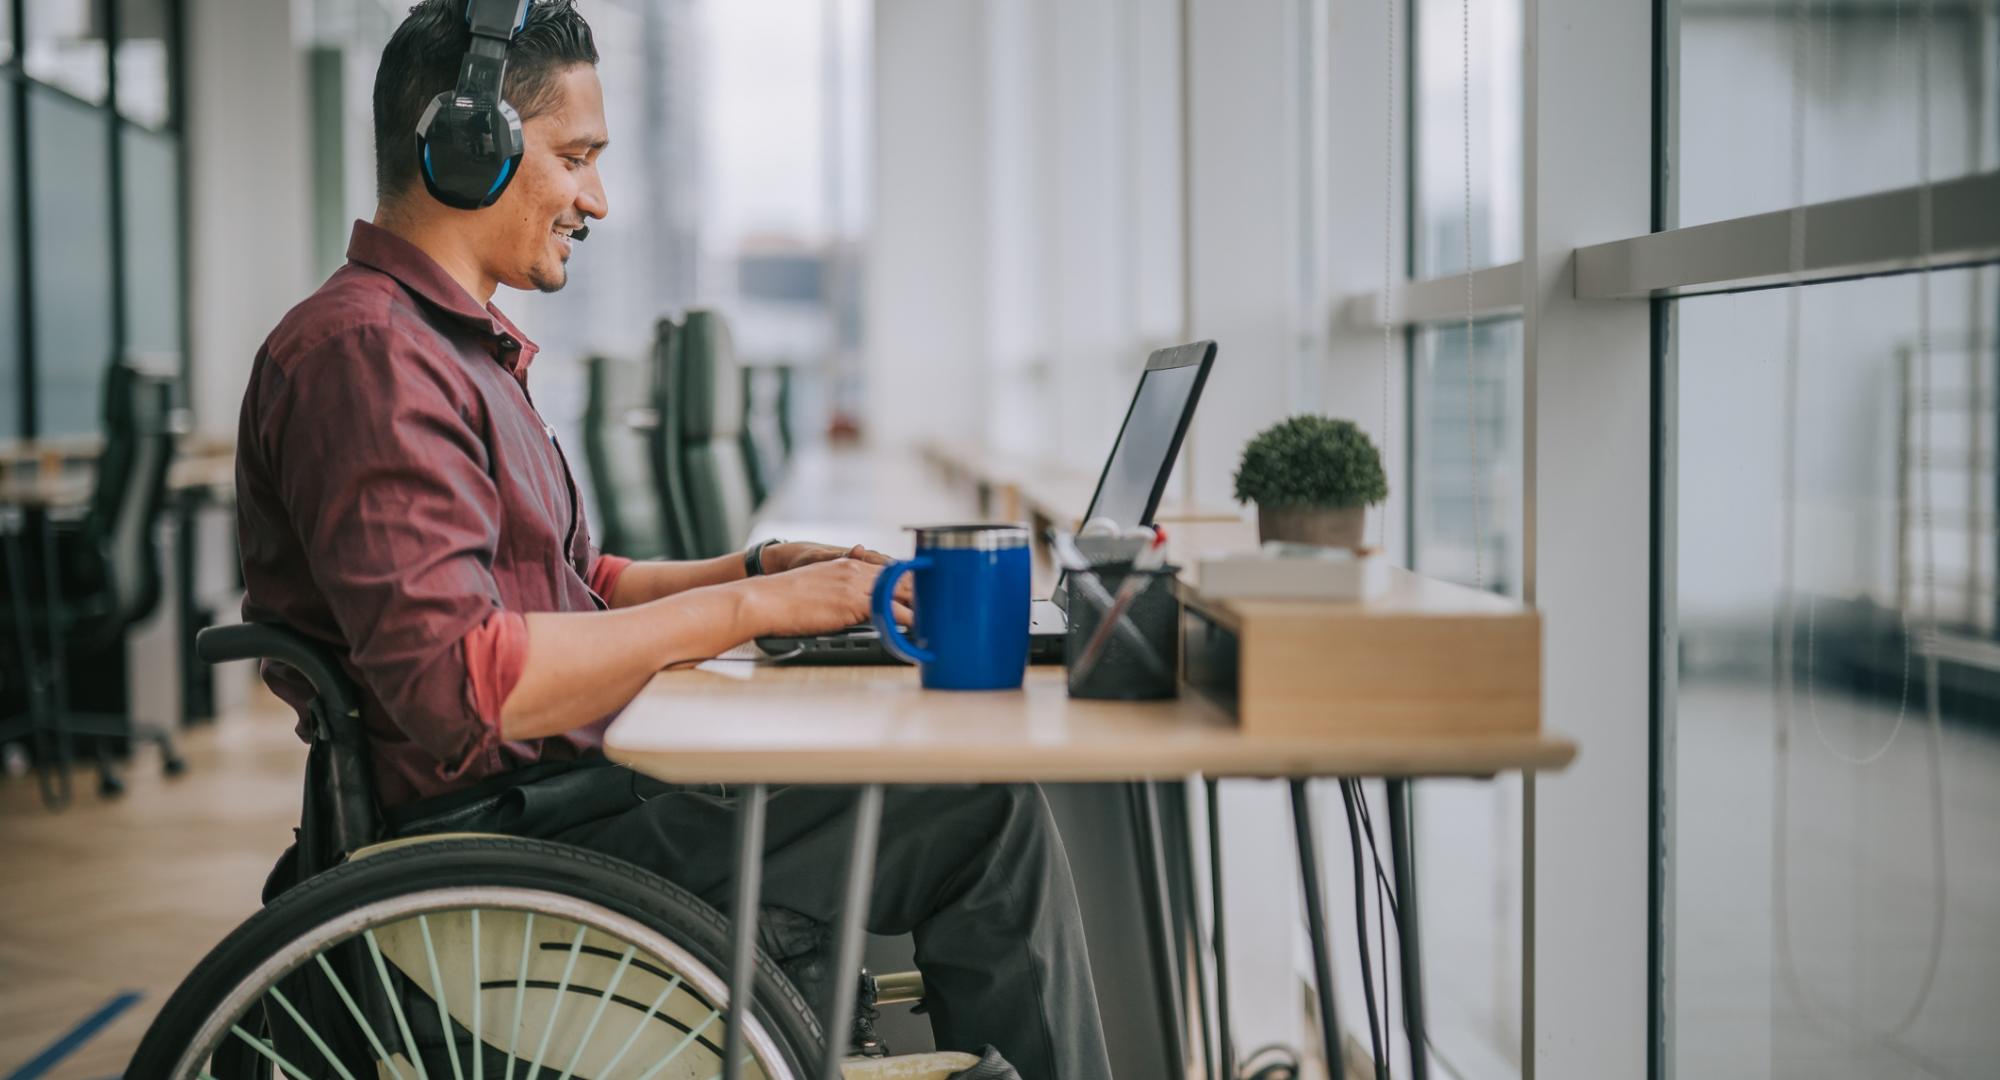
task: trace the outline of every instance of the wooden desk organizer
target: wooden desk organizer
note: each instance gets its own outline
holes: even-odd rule
[[[1539,612],[1504,598],[1392,567],[1393,582],[1385,594],[1361,602],[1204,598],[1197,584],[1183,583],[1183,676],[1189,686],[1227,709],[1245,732],[1294,735],[1533,735],[1541,730],[1541,626]]]

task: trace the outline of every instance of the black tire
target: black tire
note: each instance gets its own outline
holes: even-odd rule
[[[238,927],[203,959],[170,997],[140,1043],[126,1074],[128,1080],[189,1080],[177,1069],[195,1034],[266,961],[333,920],[373,904],[418,893],[485,887],[536,890],[597,905],[654,931],[726,980],[731,935],[727,920],[711,906],[667,880],[615,858],[566,845],[507,837],[473,837],[430,841],[359,858],[293,887]],[[825,1043],[819,1025],[800,993],[767,956],[758,952],[753,1013],[796,1076],[809,1076],[816,1068]],[[285,970],[294,971],[309,960],[301,958]]]

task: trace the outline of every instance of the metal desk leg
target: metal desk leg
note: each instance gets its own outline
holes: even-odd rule
[[[732,938],[728,1013],[722,1077],[726,1080],[741,1080],[747,1044],[746,1027],[754,999],[756,942],[765,830],[767,790],[761,783],[745,787],[739,799],[736,824],[737,871]]]
[[[883,785],[869,784],[860,790],[843,895],[843,906],[837,934],[836,964],[830,984],[826,1054],[821,1071],[822,1080],[842,1080],[841,1063],[846,1054],[862,960],[866,923],[884,798]]]
[[[1206,780],[1207,804],[1207,822],[1211,872],[1212,940],[1216,969],[1217,1072],[1213,1076],[1219,1080],[1235,1080],[1237,1065],[1234,1055],[1229,1007],[1223,892],[1222,847],[1220,842],[1218,784],[1213,778]]]
[[[1143,886],[1150,894],[1145,905],[1150,947],[1156,969],[1155,983],[1166,1064],[1179,1075],[1185,1076],[1187,1042],[1182,1028],[1184,1002],[1179,979],[1178,951],[1173,938],[1173,919],[1163,855],[1163,841],[1157,796],[1151,780],[1130,785],[1134,801],[1134,821]]]
[[[1423,980],[1420,945],[1420,911],[1410,816],[1413,811],[1409,780],[1391,779],[1387,783],[1393,868],[1399,917],[1398,931],[1405,1026],[1415,1080],[1428,1080],[1428,1047],[1425,1031]]]
[[[1329,1076],[1341,1076],[1343,1058],[1335,1007],[1330,946],[1306,779],[1295,779],[1290,782],[1294,827],[1314,966],[1323,1051]]]

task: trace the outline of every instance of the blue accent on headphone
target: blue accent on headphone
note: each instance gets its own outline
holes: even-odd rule
[[[435,180],[435,175],[431,163],[431,151],[429,143],[427,141],[423,147],[423,153],[422,162],[424,171],[427,176]]]
[[[514,163],[513,158],[504,161],[498,177],[487,193],[489,199],[506,184]],[[425,151],[428,153],[428,146]]]

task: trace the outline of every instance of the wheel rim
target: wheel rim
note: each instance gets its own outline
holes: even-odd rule
[[[445,1039],[452,1080],[562,1080],[619,1076],[642,1080],[702,1080],[722,1074],[720,1046],[729,1015],[727,980],[676,942],[630,917],[589,901],[530,888],[477,886],[424,890],[375,901],[320,923],[258,963],[196,1030],[171,1076],[212,1080],[205,1065],[228,1044],[248,1045],[285,1077],[305,1077],[330,1066],[346,1080],[364,1080],[377,1074],[375,1061],[341,1060],[323,1023],[285,995],[279,982],[309,966],[318,969],[338,997],[338,1023],[354,1022],[379,1058],[388,1044],[414,1048],[416,1030],[453,1030],[459,1037]],[[795,1080],[773,1036],[753,1012],[746,1020],[745,1080]],[[261,1004],[276,1031],[293,1029],[306,1039],[302,1061],[246,1030],[245,1018]],[[357,939],[366,952],[364,981],[358,986],[327,959],[330,952]],[[381,1074],[411,1080],[443,1080],[411,1051],[398,1056]],[[418,999],[389,989],[398,975],[420,993]],[[489,1056],[507,1055],[504,1074],[483,1066]]]

